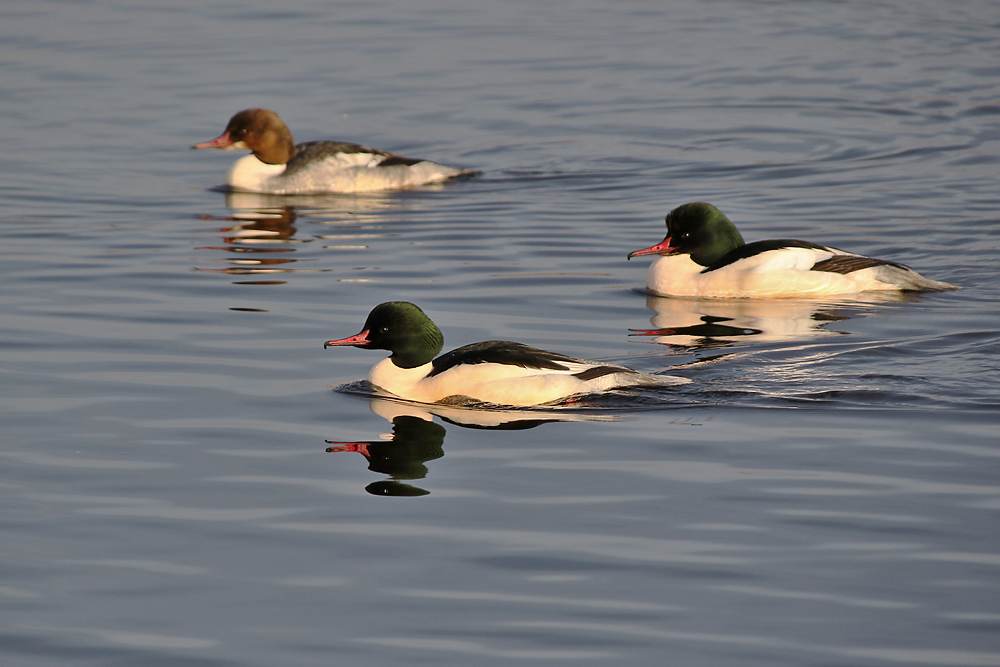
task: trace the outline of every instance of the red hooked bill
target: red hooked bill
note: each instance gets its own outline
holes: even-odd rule
[[[639,250],[629,253],[626,259],[630,259],[634,256],[639,256],[656,254],[667,255],[675,253],[678,248],[671,246],[671,237],[668,236],[658,244],[646,249]]]
[[[232,147],[238,142],[231,138],[228,130],[218,137],[212,140],[192,145],[190,149],[200,149],[213,148],[224,149]]]
[[[330,346],[363,346],[367,345],[371,342],[368,338],[370,331],[366,329],[355,335],[344,339],[326,341],[324,344],[324,349]]]

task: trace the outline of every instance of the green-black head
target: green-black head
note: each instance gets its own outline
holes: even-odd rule
[[[667,235],[660,243],[651,247],[630,253],[628,257],[657,254],[662,255],[688,254],[697,263],[703,266],[709,266],[732,250],[744,245],[744,240],[735,226],[723,213],[713,205],[703,202],[683,204],[671,211],[666,217]]]
[[[349,345],[364,348],[390,350],[390,357],[397,366],[404,368],[414,368],[428,363],[439,353],[443,346],[443,336],[440,330],[420,308],[409,302],[396,301],[379,304],[370,312],[361,332],[348,338],[324,342],[324,347]]]

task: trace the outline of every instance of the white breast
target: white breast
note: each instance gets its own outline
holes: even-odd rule
[[[269,183],[277,176],[285,171],[286,165],[282,164],[273,165],[262,162],[255,155],[251,154],[240,158],[231,165],[226,178],[226,184],[234,188],[245,191],[262,193],[273,192],[269,188]]]

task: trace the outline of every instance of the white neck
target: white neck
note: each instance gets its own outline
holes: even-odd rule
[[[285,171],[286,164],[267,164],[261,161],[252,154],[242,157],[232,164],[227,174],[226,184],[232,187],[253,192],[266,192],[270,190],[265,186],[269,180]]]
[[[431,362],[418,367],[406,369],[397,366],[390,358],[386,358],[375,365],[370,371],[367,378],[370,383],[382,389],[398,396],[406,396],[413,393],[413,389],[433,368]]]
[[[698,280],[704,267],[698,264],[691,259],[690,255],[662,255],[655,258],[648,269],[646,283],[648,289],[656,293],[678,296],[698,296],[700,292]]]

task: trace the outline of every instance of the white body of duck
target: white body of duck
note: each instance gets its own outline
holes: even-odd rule
[[[406,302],[387,302],[373,309],[360,333],[348,338],[326,342],[323,347],[347,345],[392,351],[390,357],[376,364],[368,374],[367,381],[378,389],[405,400],[426,403],[456,403],[479,402],[522,407],[551,403],[584,394],[591,394],[628,386],[685,384],[690,381],[680,377],[647,374],[620,366],[578,359],[507,341],[490,341],[464,346],[435,358],[444,343],[439,328],[416,306]]]
[[[271,194],[353,193],[412,187],[442,182],[471,172],[441,165],[430,161],[413,159],[347,142],[321,141],[294,144],[290,130],[275,112],[265,109],[248,109],[233,115],[222,135],[213,140],[192,145],[192,149],[213,148],[228,150],[246,149],[253,152],[237,160],[230,168],[226,177],[226,185],[235,190]]]
[[[960,289],[954,285],[929,279],[901,264],[867,257],[811,242],[787,239],[762,241],[746,244],[733,224],[715,207],[705,203],[691,203],[676,208],[666,218],[668,234],[660,244],[628,254],[629,258],[644,255],[659,255],[648,268],[646,288],[656,295],[690,297],[755,298],[816,297],[855,294],[868,291],[935,291]]]

